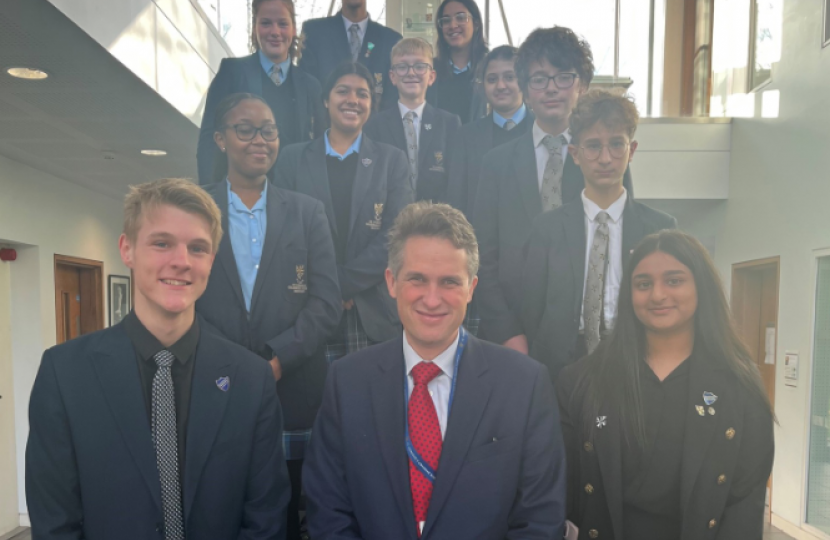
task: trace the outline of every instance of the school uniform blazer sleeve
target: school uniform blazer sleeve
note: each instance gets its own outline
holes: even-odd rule
[[[567,489],[566,493],[567,507],[566,515],[567,519],[575,523],[579,522],[577,506],[579,499],[579,474],[580,466],[579,451],[581,447],[579,408],[571,406],[574,387],[580,370],[580,364],[576,363],[566,367],[560,373],[555,386],[555,393],[557,398],[561,430],[566,454],[567,472]]]
[[[469,135],[469,131],[461,127],[458,133],[448,139],[452,149],[452,158],[449,163],[447,193],[446,198],[449,205],[463,212],[469,220],[471,217],[471,208],[468,208],[468,199],[469,181],[467,177],[467,143],[466,139]]]
[[[214,157],[216,150],[216,144],[213,139],[216,107],[220,101],[232,93],[233,67],[233,59],[225,58],[220,64],[220,68],[210,85],[207,94],[204,112],[200,129],[197,151],[197,168],[198,180],[201,185],[212,183]]]
[[[30,432],[26,452],[26,491],[27,503],[32,525],[32,534],[34,539],[64,540],[83,539],[83,509],[79,476],[72,440],[72,435],[68,417],[59,390],[51,350],[47,350],[43,356],[30,398],[29,415]]]
[[[534,341],[546,307],[548,280],[548,261],[552,241],[552,229],[554,225],[554,214],[547,212],[537,216],[526,251],[522,301],[520,315],[522,325],[525,330],[529,344]]]
[[[310,104],[309,109],[309,113],[313,120],[313,138],[318,138],[324,134],[328,126],[328,115],[322,99],[322,93],[321,82],[313,75],[309,73],[303,73],[307,82],[308,99]]]
[[[313,200],[313,211],[308,213],[306,217],[308,260],[308,300],[295,320],[294,325],[266,342],[280,362],[284,370],[288,371],[297,367],[323,345],[334,331],[339,321],[342,309],[341,297],[336,270],[336,260],[333,242],[323,205],[320,201]]]
[[[300,58],[297,65],[302,70],[318,79],[321,84],[325,84],[320,72],[320,66],[316,44],[319,41],[316,35],[316,27],[319,26],[319,20],[311,20],[303,23],[301,34],[304,47]]]

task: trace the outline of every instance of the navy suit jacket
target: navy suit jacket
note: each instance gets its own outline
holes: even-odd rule
[[[522,354],[470,337],[458,367],[456,388],[422,540],[451,540],[562,539],[565,508],[565,457],[553,389],[545,368]],[[362,539],[367,540],[417,540],[405,440],[406,417],[405,408],[403,337],[359,351],[333,364],[303,470],[310,536],[318,540]]]
[[[221,61],[220,67],[209,88],[200,130],[197,152],[198,178],[201,185],[213,184],[213,171],[215,155],[217,148],[213,138],[214,130],[216,105],[229,95],[241,92],[263,96],[262,81],[263,71],[258,52],[239,58],[226,58]],[[317,79],[292,65],[289,80],[293,85],[295,103],[292,106],[296,112],[297,132],[301,134],[305,140],[310,140],[322,135],[328,124],[328,116],[321,97],[321,86]],[[270,108],[275,108],[279,104],[269,103]]]
[[[445,202],[448,180],[448,169],[452,159],[451,148],[461,124],[458,116],[436,108],[425,102],[420,125],[418,156],[418,175],[415,188],[417,200],[430,200],[434,202]],[[406,152],[407,146],[405,131],[399,107],[397,106],[371,116],[363,131],[375,141],[385,141]]]
[[[586,239],[584,206],[581,197],[559,208],[539,215],[536,219],[528,247],[524,273],[521,318],[528,340],[530,356],[546,365],[554,381],[563,367],[576,361],[576,347],[583,301],[585,277]],[[676,229],[676,220],[671,216],[629,199],[623,212],[622,233],[622,267],[626,266],[632,251],[645,236],[666,229]]]
[[[476,292],[481,319],[478,336],[500,344],[524,332],[519,320],[521,301],[525,246],[530,236],[534,220],[542,212],[532,127],[522,136],[490,151],[484,159],[472,219],[480,249],[479,283]],[[574,162],[569,154],[564,165],[562,181],[563,204],[579,199],[584,186],[584,178],[581,170]],[[623,182],[630,198],[634,196],[630,172],[626,170]]]
[[[268,360],[276,355],[280,361],[283,375],[276,387],[284,410],[285,430],[307,429],[312,426],[320,402],[327,369],[324,346],[337,327],[342,310],[333,243],[322,203],[303,195],[272,186],[268,190],[266,205],[267,225],[261,261],[252,295],[250,317],[246,308],[230,237],[227,232],[223,236],[206,291],[196,304],[197,311],[224,337],[243,346]],[[228,231],[228,209],[227,182],[221,182],[206,188],[222,211],[223,230]]]
[[[312,75],[325,85],[329,74],[341,63],[351,61],[351,51],[343,15],[339,12],[333,16],[308,20],[304,22],[302,29],[304,49],[298,64],[300,68]],[[401,34],[370,19],[363,39],[358,61],[369,69],[375,81],[375,100],[379,101],[381,110],[391,107],[398,101],[398,93],[389,76],[391,65],[391,51],[394,45],[403,38]],[[374,46],[369,48],[370,43]]]
[[[159,475],[134,347],[121,324],[53,347],[45,352],[30,398],[30,431],[26,454],[26,489],[33,539],[146,540],[163,538],[163,518]],[[269,365],[248,351],[211,333],[202,330],[196,352],[188,423],[183,492],[184,516],[187,538],[234,539],[283,539],[290,488],[283,456],[281,411]],[[219,389],[216,380],[228,376],[231,384],[226,392]]]
[[[402,151],[387,144],[375,142],[364,133],[360,147],[351,203],[351,223],[349,231],[338,231],[331,196],[326,161],[325,138],[290,146],[281,152],[276,165],[276,183],[281,187],[305,194],[323,202],[334,239],[339,234],[347,234],[346,260],[337,268],[342,298],[346,300],[353,299],[366,332],[373,341],[385,341],[395,336],[401,329],[394,301],[389,296],[384,276],[388,261],[387,234],[399,212],[414,199],[408,179],[407,159]]]

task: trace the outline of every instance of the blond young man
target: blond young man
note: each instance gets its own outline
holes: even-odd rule
[[[374,140],[386,142],[403,150],[407,155],[409,167],[409,179],[417,200],[445,201],[446,197],[451,148],[461,124],[458,116],[434,107],[426,102],[427,89],[435,82],[432,46],[421,38],[406,38],[397,43],[392,49],[389,76],[398,91],[399,99],[397,106],[383,111],[371,117],[363,130]]]
[[[182,540],[186,538],[237,539],[281,538],[284,534],[285,511],[290,493],[281,444],[282,416],[269,364],[243,348],[214,335],[196,318],[194,304],[205,290],[222,233],[220,210],[208,194],[188,181],[173,178],[132,187],[125,201],[124,229],[118,244],[123,262],[133,273],[135,288],[134,310],[118,325],[62,344],[45,351],[30,399],[30,432],[26,455],[26,487],[33,539],[148,539]]]

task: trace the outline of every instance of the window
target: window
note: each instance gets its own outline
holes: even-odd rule
[[[781,56],[782,12],[783,0],[753,0],[751,19],[752,26],[750,50],[750,74],[749,88],[754,90],[768,82],[771,78],[771,72],[773,64],[779,62]]]

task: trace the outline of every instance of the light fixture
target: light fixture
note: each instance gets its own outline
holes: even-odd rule
[[[12,76],[17,78],[29,80],[42,80],[48,78],[48,73],[42,70],[33,68],[23,67],[12,67],[7,69],[7,73]]]
[[[142,151],[141,149],[141,154],[148,156],[158,157],[167,155],[167,152],[163,150],[157,149],[143,149]]]

